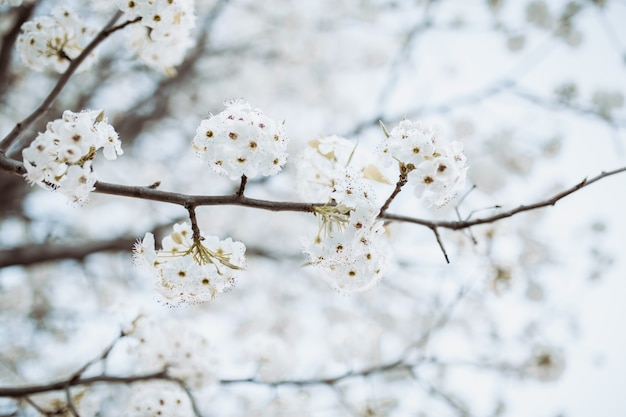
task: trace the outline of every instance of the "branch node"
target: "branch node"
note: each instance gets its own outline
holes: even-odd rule
[[[242,175],[240,185],[235,195],[241,199],[244,195],[244,191],[247,183],[247,179],[246,175]]]

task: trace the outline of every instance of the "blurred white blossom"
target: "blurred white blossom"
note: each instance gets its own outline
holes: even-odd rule
[[[164,72],[169,75],[175,75],[175,67],[183,62],[186,52],[193,44],[192,30],[195,25],[195,10],[193,0],[119,0],[119,6],[129,21],[139,19],[139,24],[131,25],[130,46],[144,63],[151,67]]]
[[[524,370],[526,374],[543,382],[553,381],[559,379],[565,369],[565,359],[562,350],[556,348],[544,346],[539,346],[534,349],[530,358],[529,358],[524,366]]]
[[[21,28],[21,33],[17,38],[16,46],[20,56],[25,65],[36,71],[43,71],[47,69],[60,73],[64,72],[68,67],[73,59],[77,58],[93,38],[97,31],[87,26],[83,22],[71,9],[62,6],[53,9],[51,16],[41,16],[24,23]],[[84,71],[94,64],[96,55],[93,50],[76,70]]]
[[[129,405],[128,410],[124,413],[124,417],[150,417],[163,416],[192,417],[196,416],[193,410],[191,402],[189,398],[182,389],[172,382],[154,380],[132,385],[130,396],[127,401]]]
[[[207,339],[190,325],[185,325],[177,321],[158,321],[152,318],[141,317],[128,334],[131,341],[130,353],[137,358],[137,369],[142,373],[157,372],[167,369],[167,374],[184,382],[189,387],[195,389],[205,389],[215,383],[217,362],[214,352]]]

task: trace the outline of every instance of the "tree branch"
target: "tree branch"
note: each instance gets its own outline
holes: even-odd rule
[[[48,243],[36,244],[30,244],[21,247],[0,251],[0,268],[16,265],[28,265],[61,259],[67,259],[82,260],[89,255],[96,252],[129,250],[137,238],[117,238],[119,239],[83,242],[79,244],[72,244],[56,245]]]
[[[379,216],[383,216],[396,196],[399,194],[402,188],[408,181],[406,167],[402,164],[400,164],[400,173],[399,178],[397,182],[393,191],[387,199],[381,208],[379,212]]]
[[[450,264],[450,261],[446,250],[441,239],[441,237],[437,228],[438,227],[432,227],[431,229],[433,232],[436,238],[438,244],[444,256],[446,263]]]
[[[53,391],[60,391],[64,390],[68,387],[81,386],[88,386],[99,383],[120,384],[131,384],[137,382],[152,380],[166,380],[178,383],[178,380],[169,376],[165,370],[162,371],[139,375],[122,377],[118,376],[103,375],[85,378],[75,378],[72,376],[68,379],[47,384],[18,387],[12,387],[0,388],[0,397],[6,397],[17,398],[35,394]]]
[[[285,211],[313,213],[315,207],[325,206],[325,203],[311,203],[283,202],[255,199],[241,196],[237,194],[225,196],[190,195],[158,190],[143,186],[128,186],[97,181],[94,192],[162,202],[180,205],[184,207],[199,206],[235,205],[278,212]],[[378,217],[385,220],[412,223],[427,227],[432,230],[440,228],[459,230],[483,224],[492,223],[515,215],[520,213],[554,205],[560,200],[575,192],[600,180],[626,171],[626,166],[613,170],[604,172],[590,179],[586,179],[579,183],[543,201],[527,205],[522,205],[514,209],[490,216],[471,220],[459,221],[435,221],[400,215],[384,213]],[[22,163],[7,157],[4,153],[0,151],[0,168],[16,175],[22,175],[26,172]]]
[[[617,169],[609,171],[605,171],[598,175],[590,179],[585,179],[579,183],[545,200],[536,203],[525,205],[520,205],[519,207],[494,215],[472,220],[460,221],[431,221],[405,216],[389,214],[385,214],[380,218],[393,221],[407,222],[422,225],[431,228],[445,228],[453,230],[459,230],[482,224],[493,223],[500,220],[511,217],[517,214],[542,208],[555,205],[558,201],[579,190],[607,177],[626,172],[626,167],[622,167]]]
[[[414,364],[407,364],[402,360],[398,360],[386,364],[374,366],[357,371],[350,371],[334,377],[324,378],[282,380],[278,381],[266,381],[255,378],[229,379],[223,379],[219,381],[222,385],[245,384],[257,384],[270,386],[289,385],[301,386],[320,385],[334,385],[345,379],[356,377],[366,377],[373,375],[387,372],[393,370],[409,370],[413,368]]]

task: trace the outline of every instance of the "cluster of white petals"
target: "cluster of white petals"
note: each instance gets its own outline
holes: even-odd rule
[[[244,175],[249,178],[254,178],[258,176],[270,176],[280,172],[287,159],[286,149],[288,142],[282,123],[277,123],[268,117],[259,108],[252,108],[248,102],[238,99],[225,101],[226,109],[217,115],[211,115],[200,123],[192,142],[193,148],[199,157],[206,161],[213,170],[219,174],[228,176],[233,179],[239,178]]]
[[[466,158],[461,144],[457,142],[446,144],[439,143],[438,139],[433,131],[424,127],[421,123],[404,120],[393,129],[381,143],[378,148],[382,161],[387,165],[396,162],[408,172],[408,183],[413,185],[416,197],[423,199],[428,206],[443,206],[465,187],[467,168]]]
[[[304,252],[308,255],[309,263],[318,269],[325,280],[333,287],[342,292],[350,293],[364,291],[376,284],[382,277],[390,260],[390,251],[386,238],[382,221],[377,220],[379,209],[372,185],[364,176],[364,171],[352,168],[349,164],[354,150],[354,144],[343,138],[332,136],[310,142],[299,158],[298,168],[302,195],[308,187],[318,196],[326,197],[327,204],[316,208],[316,214],[320,220],[320,229],[314,239],[306,245]]]
[[[192,30],[195,24],[195,10],[193,0],[120,0],[119,7],[125,14],[126,18],[130,21],[140,19],[139,24],[131,25],[131,35],[130,46],[146,65],[171,75],[175,73],[174,67],[181,64],[189,47],[193,46]]]
[[[355,143],[341,137],[333,135],[309,141],[306,147],[299,153],[297,161],[297,190],[302,199],[323,202],[330,201],[335,188],[335,180],[344,176],[343,172],[349,164],[355,148]]]
[[[26,171],[25,178],[32,184],[37,184],[44,188],[55,188],[75,202],[81,203],[86,201],[89,194],[94,188],[96,178],[92,167],[92,163],[97,151],[102,148],[105,159],[112,160],[123,153],[118,135],[114,128],[108,123],[103,111],[86,111],[75,113],[68,110],[64,112],[62,118],[48,123],[45,132],[39,134],[29,147],[23,150],[22,154]]]
[[[191,227],[188,223],[174,224],[173,232],[162,240],[162,249],[156,251],[154,235],[147,232],[144,239],[135,245],[134,255],[136,262],[148,266],[156,277],[155,284],[156,290],[163,296],[167,305],[177,305],[183,303],[200,303],[211,299],[234,286],[237,280],[240,270],[245,269],[245,247],[243,243],[228,238],[222,241],[215,237],[194,237]]]
[[[531,377],[543,382],[554,381],[560,378],[565,370],[566,364],[564,353],[561,349],[550,346],[536,346],[531,355],[523,366],[522,369],[527,376]]]
[[[123,417],[146,417],[165,416],[188,417],[195,417],[196,415],[189,397],[176,383],[167,381],[153,380],[134,384],[131,387],[131,394],[127,401],[130,407],[123,415]]]
[[[145,373],[158,372],[166,369],[169,375],[184,382],[189,388],[202,389],[211,386],[216,380],[216,371],[217,361],[214,352],[207,339],[190,326],[182,326],[180,322],[174,321],[158,321],[151,318],[141,317],[134,323],[134,327],[128,334],[130,342],[129,352],[138,359],[137,372]]]
[[[37,71],[42,71],[49,69],[59,73],[65,72],[72,60],[79,56],[95,35],[96,31],[88,26],[72,11],[66,7],[57,7],[51,12],[51,16],[41,16],[26,22],[22,25],[20,34],[17,39],[16,46],[22,61],[30,68]],[[95,61],[95,53],[91,52],[76,71],[83,71],[89,68]]]

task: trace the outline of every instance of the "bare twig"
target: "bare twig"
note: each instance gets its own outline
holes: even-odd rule
[[[333,377],[305,379],[289,379],[277,381],[266,381],[255,378],[229,379],[224,379],[219,381],[222,385],[243,384],[255,384],[271,386],[288,385],[302,386],[321,385],[334,385],[346,379],[357,377],[367,377],[372,375],[384,373],[393,370],[408,370],[415,365],[405,363],[402,359],[384,364],[370,367],[357,371],[350,371]]]
[[[42,415],[45,416],[50,414],[51,413],[47,412],[31,399],[28,397],[24,397],[25,402],[27,403]]]
[[[80,416],[74,405],[71,395],[71,390],[69,385],[67,385],[65,389],[66,399],[68,408],[72,415],[72,416],[76,417],[80,417]]]
[[[200,230],[197,221],[197,219],[195,211],[195,206],[193,205],[186,205],[185,208],[187,209],[189,216],[190,219],[193,236],[194,241],[198,241],[202,240],[202,238]]]
[[[457,219],[461,222],[462,218],[460,214],[459,208],[462,203],[467,197],[470,193],[476,189],[476,185],[474,184],[456,203],[454,209],[457,216]],[[476,245],[478,243],[475,237],[472,232],[471,228],[467,228],[467,233],[470,238],[472,242],[472,243]],[[468,219],[471,215],[471,212],[468,217]]]
[[[193,411],[196,417],[201,417],[201,413],[200,412],[196,401],[189,388],[184,382],[184,381],[174,378],[170,378],[169,380],[176,383],[185,393],[190,401],[192,408]]]
[[[125,337],[125,334],[122,332],[120,332],[119,336],[111,342],[109,346],[97,357],[89,361],[76,371],[72,375],[69,380],[77,379],[80,378],[85,371],[94,364],[105,360],[121,338]]]
[[[512,217],[517,214],[542,208],[555,205],[558,201],[579,190],[607,177],[626,172],[626,167],[622,167],[617,169],[609,171],[605,171],[590,179],[586,179],[575,185],[545,200],[540,201],[536,203],[525,205],[521,205],[516,208],[493,215],[472,220],[458,221],[432,221],[397,215],[390,214],[386,214],[380,218],[388,220],[406,222],[422,225],[430,228],[435,227],[455,230],[459,230],[478,225],[492,223],[507,218]]]
[[[400,169],[400,173],[399,178],[392,193],[387,199],[381,208],[379,212],[379,216],[384,215],[386,211],[389,207],[391,203],[394,199],[399,193],[404,185],[408,182],[407,174],[406,169],[401,163]]]
[[[0,397],[7,397],[18,398],[40,393],[65,390],[68,386],[72,387],[77,386],[88,386],[99,383],[118,384],[131,384],[137,382],[152,380],[167,380],[176,382],[176,380],[170,377],[165,370],[156,372],[132,376],[118,376],[102,375],[85,378],[70,378],[65,380],[47,384],[18,387],[0,387]]]
[[[448,264],[450,263],[447,253],[442,241],[439,233],[437,227],[432,227],[431,229],[435,235],[438,244],[440,248],[443,253],[445,259]]]
[[[243,197],[244,191],[247,183],[247,179],[246,175],[242,175],[241,180],[241,182],[238,190],[236,193],[237,196],[241,198]]]

